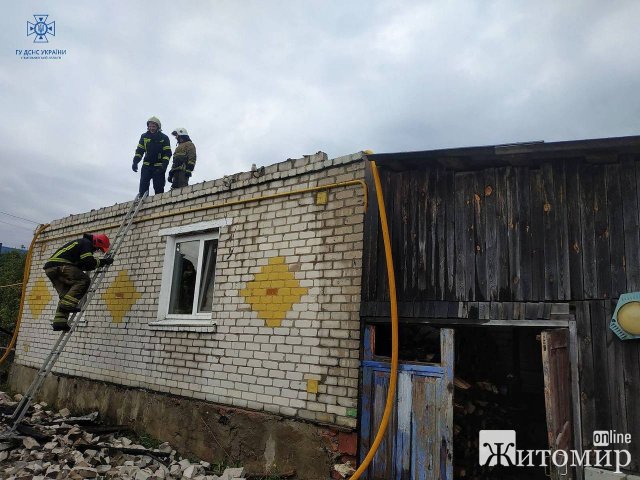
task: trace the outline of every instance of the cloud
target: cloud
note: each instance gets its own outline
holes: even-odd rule
[[[640,108],[637,92],[640,65],[637,50],[640,34],[635,24],[640,5],[632,1],[607,2],[581,1],[516,3],[500,0],[481,2],[365,2],[221,1],[177,4],[167,1],[90,3],[72,0],[47,7],[50,19],[56,21],[56,36],[49,45],[69,52],[61,61],[25,61],[14,56],[14,49],[33,48],[32,40],[24,35],[26,22],[42,4],[26,1],[6,8],[0,22],[0,102],[3,106],[0,128],[4,185],[0,186],[6,211],[45,221],[128,200],[135,194],[139,177],[129,170],[135,147],[149,115],[160,116],[165,133],[178,126],[188,128],[200,155],[192,181],[198,182],[249,169],[252,163],[264,165],[322,150],[335,157],[369,147],[380,153],[545,139],[549,141],[636,134]],[[31,235],[0,223],[0,243],[28,243]]]

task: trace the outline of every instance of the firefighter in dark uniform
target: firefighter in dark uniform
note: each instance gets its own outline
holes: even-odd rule
[[[163,193],[165,184],[165,174],[172,154],[170,142],[168,136],[161,132],[161,121],[156,117],[152,116],[147,122],[147,127],[148,131],[142,134],[133,159],[132,170],[138,172],[138,164],[142,159],[142,165],[139,190],[141,196],[148,190],[152,180],[155,193]]]
[[[196,161],[196,149],[185,128],[176,128],[172,133],[176,138],[178,144],[174,152],[172,166],[169,173],[168,181],[172,183],[171,189],[181,188],[188,185],[188,180],[192,174]]]
[[[109,265],[113,264],[113,258],[105,258],[99,259],[94,257],[93,253],[98,250],[106,253],[110,245],[109,238],[103,234],[85,234],[82,238],[66,243],[55,252],[44,265],[45,272],[59,295],[59,301],[53,322],[53,331],[69,331],[68,318],[70,313],[80,311],[79,303],[89,289],[90,283],[90,277],[84,272],[93,270],[104,265]]]

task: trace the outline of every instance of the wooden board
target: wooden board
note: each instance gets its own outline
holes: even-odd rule
[[[473,218],[473,234],[475,259],[474,278],[476,289],[476,300],[483,301],[489,300],[487,276],[486,253],[486,217],[484,187],[484,177],[483,172],[476,172],[473,176],[472,190]]]
[[[624,243],[625,237],[624,227],[622,195],[620,181],[619,168],[619,164],[614,164],[605,166],[606,175],[607,179],[606,183],[607,191],[607,205],[606,210],[608,217],[608,232],[610,251],[610,292],[611,298],[617,298],[627,290],[625,266],[625,247]]]
[[[549,447],[552,451],[559,450],[569,451],[572,447],[571,390],[570,362],[569,351],[569,334],[567,329],[556,329],[541,332],[542,355],[545,390],[544,388],[549,443]],[[569,479],[573,478],[571,470],[561,477],[559,470],[551,466],[550,471],[552,480]]]
[[[545,300],[545,267],[544,244],[544,226],[543,222],[544,208],[544,198],[542,174],[541,169],[531,170],[531,205],[530,209],[531,219],[531,239],[532,243],[531,258],[532,272],[531,270],[532,282],[532,289],[531,300]]]
[[[611,298],[611,271],[609,241],[609,230],[607,206],[606,171],[603,165],[596,165],[594,169],[593,181],[594,199],[593,207],[594,217],[595,248],[596,270],[597,298],[606,299]]]
[[[567,244],[568,252],[568,264],[570,280],[570,284],[569,299],[580,300],[584,298],[583,289],[583,280],[584,276],[583,271],[582,257],[583,253],[582,238],[582,228],[580,212],[581,208],[580,197],[582,192],[581,185],[581,180],[578,169],[578,164],[574,162],[567,162],[565,169],[566,193]]]
[[[510,175],[511,167],[496,169],[496,211],[497,221],[496,225],[497,245],[497,269],[498,299],[501,301],[509,301],[513,300],[509,267],[508,227],[509,217],[508,192],[508,180]]]

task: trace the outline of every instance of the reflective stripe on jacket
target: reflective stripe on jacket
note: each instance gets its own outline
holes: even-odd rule
[[[100,260],[93,256],[94,250],[92,240],[86,237],[66,243],[55,252],[44,265],[44,269],[64,264],[72,264],[85,271],[90,271],[95,269],[100,266]]]
[[[139,142],[136,149],[133,161],[136,165],[144,158],[143,162],[143,166],[147,166],[162,167],[166,168],[172,155],[170,142],[168,136],[159,131],[153,134],[147,131],[141,135]]]
[[[173,155],[173,161],[171,171],[172,172],[183,170],[190,175],[195,167],[196,159],[196,148],[192,141],[186,141],[178,144]]]

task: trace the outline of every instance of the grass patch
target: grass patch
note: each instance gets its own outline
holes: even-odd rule
[[[145,432],[139,433],[135,432],[136,437],[134,440],[134,442],[148,449],[157,449],[163,442],[153,437]]]
[[[243,466],[237,462],[220,461],[216,463],[211,463],[211,468],[210,466],[211,472],[215,475],[221,475],[228,468],[234,468]]]

